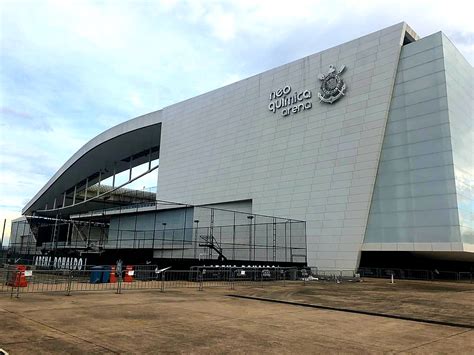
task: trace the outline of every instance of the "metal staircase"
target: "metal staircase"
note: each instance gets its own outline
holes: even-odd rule
[[[213,250],[217,252],[219,261],[227,261],[227,257],[223,254],[223,250],[222,248],[212,234],[208,236],[207,235],[205,236],[200,236],[200,238],[205,242],[199,243],[200,248],[201,247],[205,247],[209,248],[210,254],[210,256],[212,256],[211,252]]]

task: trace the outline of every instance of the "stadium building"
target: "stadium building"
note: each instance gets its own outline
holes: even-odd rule
[[[441,31],[421,39],[406,23],[401,23],[120,124],[91,139],[69,159],[23,209],[21,218],[12,223],[11,255],[33,258],[35,263],[54,263],[59,266],[109,262],[121,258],[126,262],[178,263],[192,265],[199,263],[298,264],[333,270],[354,270],[361,266],[407,267],[447,265],[451,267],[466,267],[474,262],[473,68]],[[129,184],[157,171],[157,191],[132,190]],[[119,174],[126,175],[122,184],[116,178]]]

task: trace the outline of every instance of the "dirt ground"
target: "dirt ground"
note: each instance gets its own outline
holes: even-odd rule
[[[367,312],[419,319],[424,320],[451,323],[470,326],[474,328],[474,284],[464,283],[413,281],[406,280],[398,281],[392,284],[386,280],[376,279],[364,279],[364,282],[339,284],[328,282],[315,282],[307,283],[307,288],[299,285],[291,286],[241,290],[237,293],[242,295],[309,304]]]
[[[68,297],[61,294],[22,294],[20,298],[10,299],[9,295],[0,295],[0,347],[11,354],[50,353],[82,354],[87,353],[223,353],[290,354],[323,353],[439,353],[474,354],[474,284],[400,281],[393,285],[384,280],[370,280],[360,283],[346,283],[312,282],[304,287],[301,283],[283,286],[257,287],[237,287],[232,291],[226,288],[188,289],[167,290],[163,293],[158,290],[129,290],[119,295],[110,291],[82,293],[77,292]],[[229,294],[254,296],[381,313],[399,315],[464,324],[464,328],[337,311],[229,297]]]

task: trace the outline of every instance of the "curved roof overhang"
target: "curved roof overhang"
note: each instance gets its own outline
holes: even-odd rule
[[[97,172],[101,172],[99,177],[103,180],[113,175],[142,164],[152,159],[158,159],[161,134],[161,110],[124,122],[105,131],[92,139],[82,147],[68,160],[26,205],[22,210],[22,214],[30,215],[45,208],[45,206],[52,206],[54,199],[59,200],[64,193],[69,191],[79,184],[87,179],[90,186],[98,180]]]

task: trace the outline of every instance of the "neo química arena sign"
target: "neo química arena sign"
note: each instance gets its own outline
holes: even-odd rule
[[[292,92],[292,87],[288,85],[284,87],[272,92],[270,95],[270,102],[268,105],[268,109],[274,113],[280,112],[283,117],[289,116],[291,114],[296,114],[303,111],[308,110],[312,108],[312,102],[310,101],[312,94],[310,90],[299,91],[301,92],[296,91]]]
[[[309,100],[312,98],[312,94],[311,90],[297,91],[292,91],[291,85],[286,85],[286,86],[275,91],[270,94],[268,109],[274,113],[280,112],[283,117],[298,113],[312,108],[312,102]],[[342,72],[345,70],[345,66],[343,65],[337,70],[334,65],[330,65],[327,74],[318,74],[318,78],[321,82],[320,91],[318,95],[320,102],[331,104],[337,101],[345,95],[346,85],[341,76]]]

